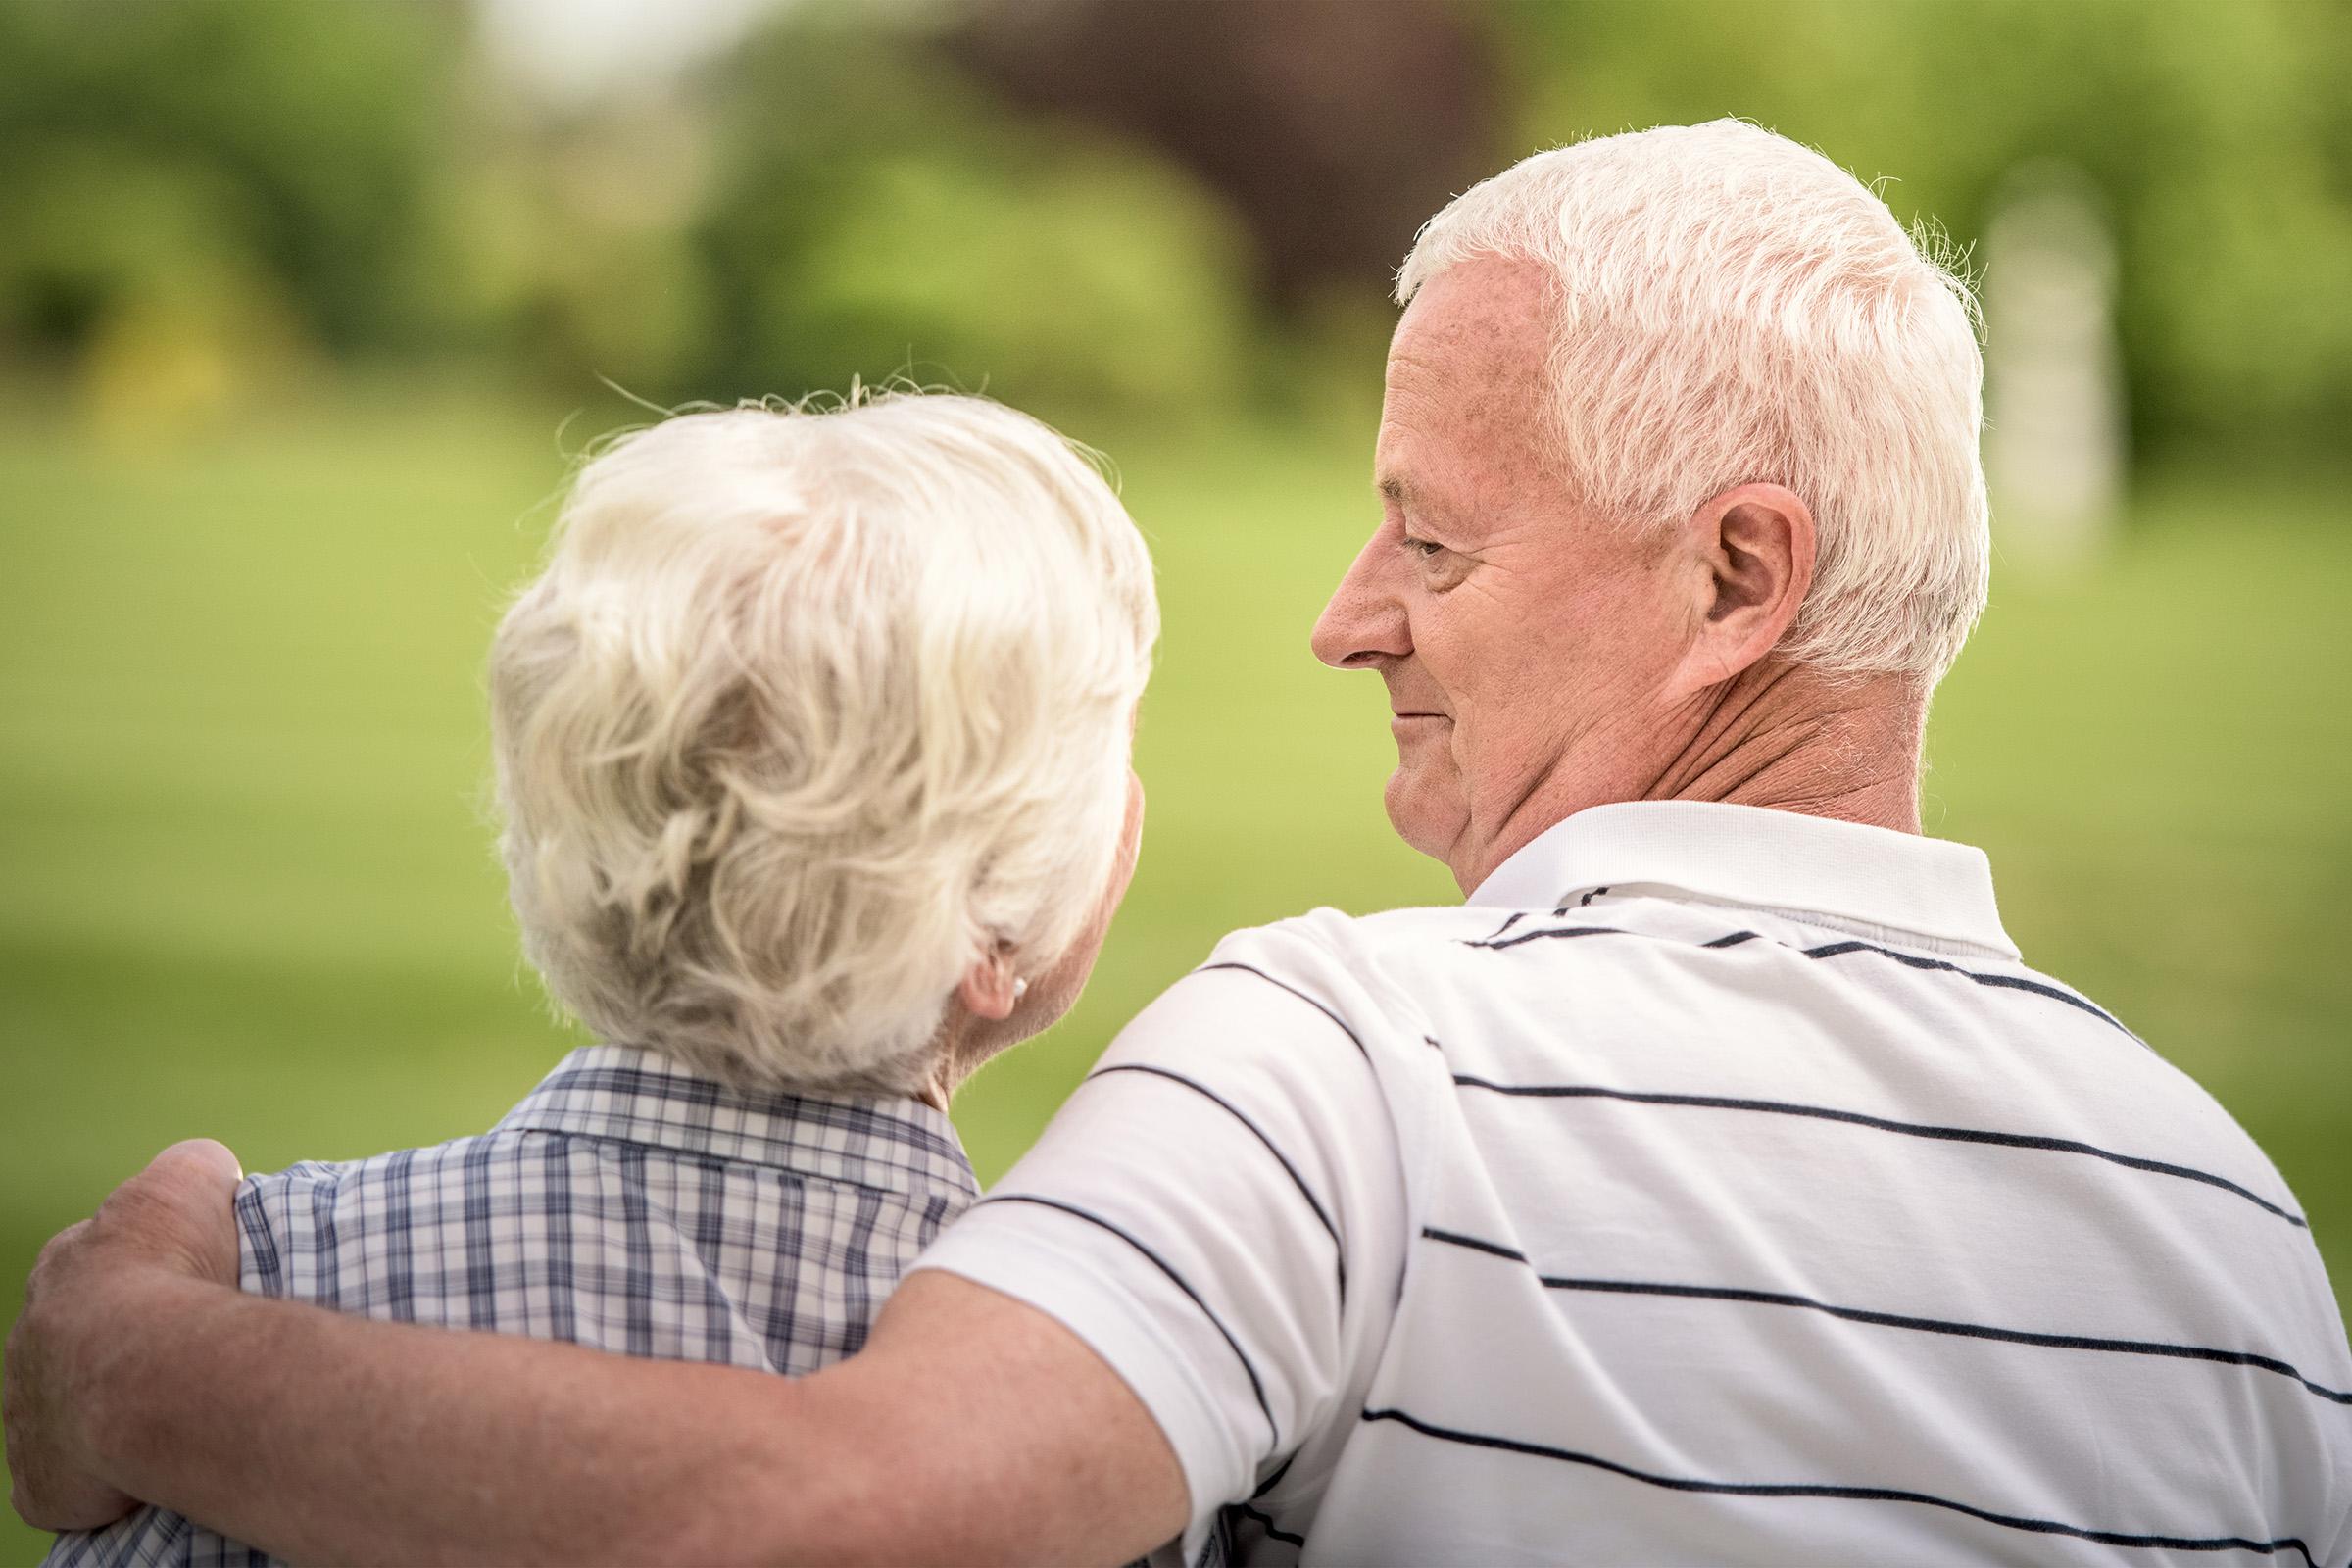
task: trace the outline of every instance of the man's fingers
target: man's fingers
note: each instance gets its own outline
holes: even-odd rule
[[[42,1248],[24,1286],[24,1304],[27,1310],[36,1303],[44,1290],[46,1276],[50,1268],[70,1250],[87,1229],[90,1222],[83,1219],[55,1234]]]
[[[122,1516],[134,1501],[103,1479],[95,1465],[86,1426],[89,1402],[78,1387],[91,1357],[74,1347],[74,1331],[90,1323],[90,1291],[125,1268],[157,1264],[233,1287],[240,1269],[232,1198],[243,1173],[234,1153],[216,1141],[198,1139],[172,1145],[107,1198],[94,1218],[62,1232],[46,1246],[27,1283],[25,1307],[8,1337],[0,1418],[4,1423],[13,1506],[30,1523],[49,1529],[92,1528]]]
[[[44,1248],[25,1288],[24,1308],[8,1334],[0,1422],[4,1422],[12,1505],[26,1522],[45,1529],[94,1528],[122,1515],[133,1501],[64,1455],[76,1401],[59,1392],[64,1360],[57,1352],[53,1319],[72,1315],[70,1277],[86,1258],[94,1228],[87,1220],[62,1231]]]
[[[240,1161],[224,1145],[210,1139],[192,1139],[173,1144],[157,1154],[143,1170],[122,1184],[101,1208],[117,1205],[185,1207],[208,1211],[227,1200],[243,1177]]]
[[[185,1175],[186,1179],[199,1180],[208,1176],[216,1183],[233,1188],[244,1176],[241,1162],[225,1145],[212,1139],[197,1138],[182,1141],[168,1147],[152,1159],[147,1169],[148,1174]]]
[[[233,1285],[237,1277],[238,1252],[233,1215],[233,1194],[243,1175],[240,1163],[225,1146],[206,1138],[173,1144],[156,1156],[145,1169],[122,1184],[101,1206],[96,1223],[107,1239],[179,1261],[199,1276]]]

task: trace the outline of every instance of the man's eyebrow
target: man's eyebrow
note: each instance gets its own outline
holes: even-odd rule
[[[1376,489],[1385,500],[1403,511],[1410,512],[1422,524],[1433,523],[1441,529],[1449,528],[1456,523],[1446,509],[1435,504],[1427,493],[1402,476],[1393,474],[1377,480]]]

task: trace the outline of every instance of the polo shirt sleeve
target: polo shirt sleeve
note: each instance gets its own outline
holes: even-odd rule
[[[1263,1476],[1339,1419],[1351,1424],[1396,1299],[1403,1262],[1406,1206],[1397,1134],[1344,979],[1320,942],[1277,928],[1230,937],[1207,965],[1177,983],[1126,1027],[1024,1160],[913,1264],[965,1276],[1051,1315],[1088,1344],[1138,1394],[1181,1460],[1192,1503],[1184,1556],[1195,1559],[1221,1505],[1250,1498]]]

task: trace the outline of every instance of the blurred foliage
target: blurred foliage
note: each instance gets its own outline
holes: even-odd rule
[[[1163,32],[1164,71],[1216,90],[1123,120],[1036,84],[1089,66],[1064,55],[1015,95],[958,38],[979,0],[788,1],[740,48],[696,70],[571,104],[538,98],[492,68],[467,0],[0,0],[0,537],[13,595],[0,634],[0,1323],[37,1245],[169,1137],[225,1135],[256,1167],[439,1139],[495,1116],[562,1043],[520,977],[480,818],[479,658],[499,592],[523,570],[564,464],[549,433],[601,374],[660,401],[788,393],[904,369],[1035,405],[1116,452],[1159,564],[1168,624],[1139,749],[1153,800],[1144,866],[1085,1003],[1052,1039],[991,1067],[956,1107],[983,1171],[1001,1173],[1122,1020],[1226,930],[1326,901],[1360,909],[1450,895],[1381,824],[1378,686],[1313,666],[1303,631],[1365,526],[1366,400],[1377,396],[1388,258],[1338,284],[1300,224],[1373,235],[1394,219],[1338,209],[1398,174],[1375,137],[1337,134],[1330,62],[1183,55],[1203,28]],[[2343,461],[2352,374],[2352,4],[2291,0],[1430,0],[1495,66],[1486,108],[1447,100],[1450,127],[1497,125],[1484,168],[1590,132],[1740,114],[1808,141],[1972,246],[2015,168],[2058,157],[2095,179],[2117,223],[2122,343],[2143,482],[2125,548],[2089,584],[2037,594],[2011,577],[1936,714],[1930,827],[1988,847],[2028,953],[2116,1007],[2246,1121],[2302,1194],[2341,1288],[2352,1265],[2342,1019],[2352,992],[2330,923],[2352,892],[2352,716],[2339,611],[2352,531],[2340,485],[2243,483],[2244,472]],[[1233,170],[1295,155],[1283,124],[1325,131],[1318,158],[1361,157],[1382,176],[1238,190]],[[1338,30],[1367,0],[1149,0],[1290,9],[1247,35],[1299,49],[1300,14]],[[1392,107],[1421,136],[1443,116],[1405,91]],[[0,1518],[0,1560],[31,1559],[34,1539]]]
[[[589,102],[555,104],[497,74],[465,0],[0,0],[0,353],[74,375],[101,425],[184,422],[280,391],[313,363],[452,357],[576,393],[600,374],[658,400],[788,393],[899,370],[1064,410],[1169,414],[1360,360],[1311,349],[1332,321],[1358,330],[1370,313],[1281,282],[1307,233],[1387,233],[1395,215],[1362,210],[1382,181],[1324,175],[1302,231],[1297,181],[1260,190],[1244,176],[1271,159],[1337,171],[1348,148],[1299,139],[1340,113],[1342,84],[1307,58],[1318,27],[1347,62],[1350,7],[1328,0],[1223,0],[1234,25],[1152,30],[1166,73],[1202,82],[1119,118],[1117,96],[1049,88],[1154,64],[1116,49],[1127,0],[781,4],[747,44],[679,77],[652,75]],[[1968,247],[2010,172],[2041,157],[2071,160],[2097,181],[2117,222],[2122,344],[2138,457],[2271,466],[2335,454],[2352,407],[2352,10],[2338,0],[1517,0],[1429,5],[1410,25],[1461,33],[1427,138],[1494,137],[1486,165],[1592,131],[1740,114],[1797,136],[1885,186],[1899,214],[1934,217]],[[1387,282],[1380,264],[1346,287],[1372,302]],[[1366,132],[1356,157],[1391,163]]]
[[[1516,0],[1506,14],[1523,141],[1549,146],[1590,133],[1737,113],[1817,147],[1865,179],[1890,176],[1881,190],[1900,217],[1935,220],[1964,247],[1982,233],[2004,176],[2029,161],[2059,159],[2086,171],[2111,205],[2119,261],[2118,322],[2139,455],[2246,463],[2337,452],[2352,407],[2352,8],[2333,0],[1918,0],[1878,6],[1839,0]]]
[[[18,0],[0,8],[0,144],[8,151],[0,187],[0,303],[13,333],[37,343],[86,340],[117,306],[220,285],[279,295],[323,344],[346,351],[388,346],[413,333],[430,303],[431,281],[415,270],[434,185],[449,164],[456,67],[465,51],[464,12],[454,4],[321,6],[307,0]]]
[[[1244,236],[1212,196],[1171,165],[1138,148],[1017,117],[917,37],[880,30],[850,13],[792,18],[731,61],[714,83],[722,169],[697,236],[728,314],[713,368],[722,383],[747,388],[831,386],[900,370],[1068,409],[1096,404],[1173,410],[1212,397],[1243,362],[1250,307]]]

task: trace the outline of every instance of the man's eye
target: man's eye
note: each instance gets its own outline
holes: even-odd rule
[[[1442,552],[1445,547],[1432,541],[1407,536],[1403,541],[1406,547],[1424,559],[1428,559]]]

